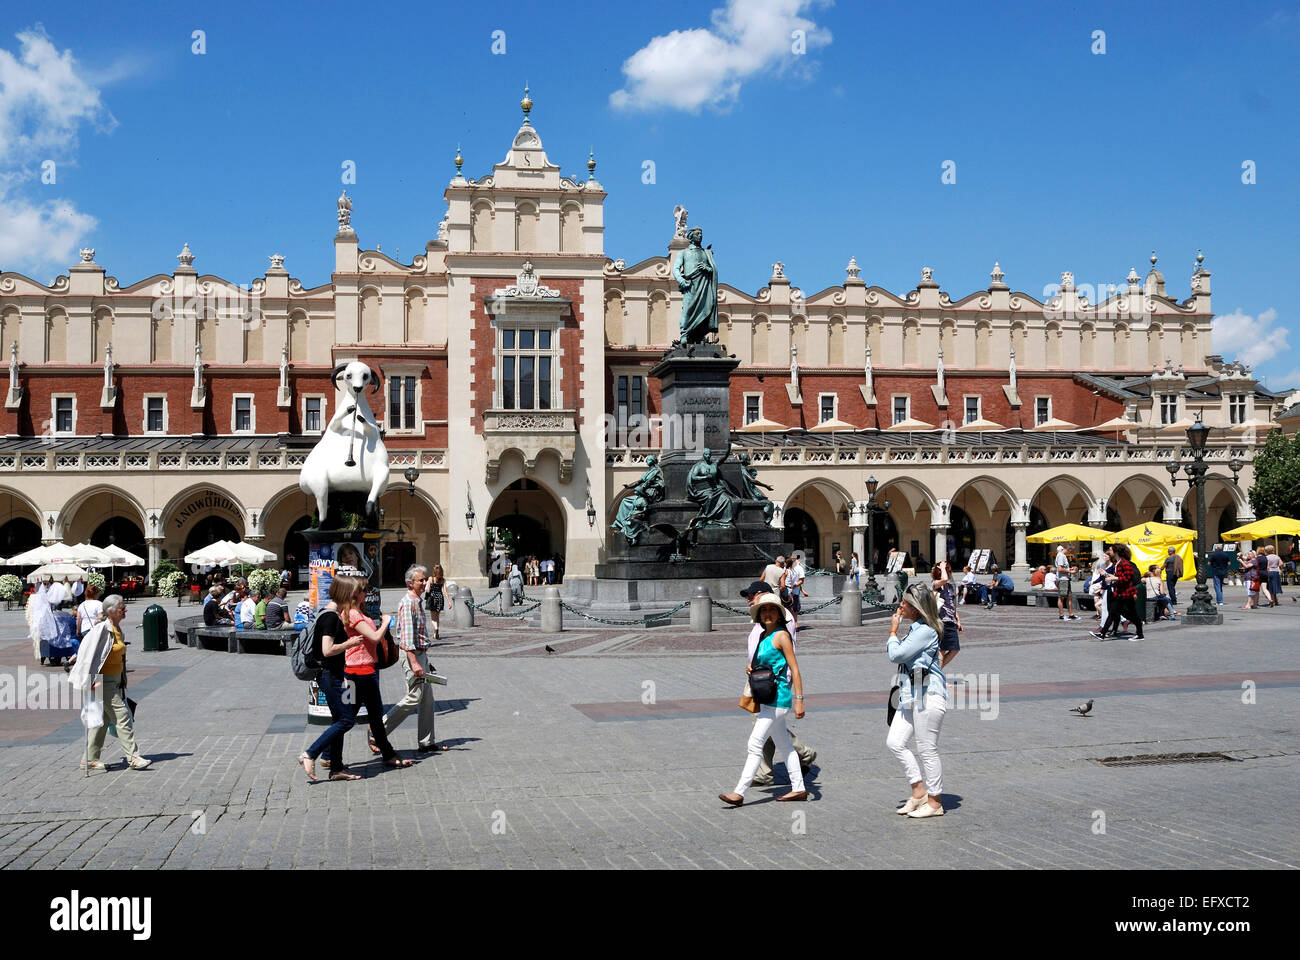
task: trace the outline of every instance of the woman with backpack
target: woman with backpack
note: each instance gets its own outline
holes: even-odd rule
[[[1131,550],[1127,544],[1120,543],[1112,546],[1118,557],[1113,574],[1106,575],[1113,589],[1110,601],[1108,618],[1099,631],[1092,633],[1099,639],[1114,639],[1118,634],[1118,625],[1121,617],[1126,617],[1136,629],[1136,640],[1144,640],[1142,613],[1137,607],[1137,596],[1141,575],[1131,560]]]
[[[355,708],[352,704],[353,697],[346,692],[346,652],[361,643],[360,638],[349,638],[338,612],[338,599],[356,590],[349,577],[337,577],[330,585],[330,601],[314,620],[305,622],[300,629],[313,628],[313,655],[321,667],[318,683],[325,696],[334,722],[298,759],[310,782],[315,782],[314,761],[324,752],[328,752],[325,764],[331,769],[330,780],[360,780],[360,776],[350,773],[343,761],[343,737],[354,725]]]

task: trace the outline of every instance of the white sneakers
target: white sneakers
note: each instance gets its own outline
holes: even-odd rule
[[[150,760],[141,756],[136,756],[128,759],[128,766],[133,770],[143,770],[148,768],[151,764]]]
[[[926,797],[920,798],[909,798],[903,806],[897,808],[895,812],[900,815],[909,815],[920,805],[926,802]]]

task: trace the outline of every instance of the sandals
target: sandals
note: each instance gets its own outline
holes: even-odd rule
[[[383,760],[383,766],[391,768],[405,768],[413,765],[413,761],[409,759],[398,756]]]
[[[376,744],[373,733],[369,733],[367,741],[369,748],[373,754],[377,755],[381,753],[380,749]]]
[[[319,782],[314,772],[315,762],[308,753],[304,751],[298,759],[298,763],[301,765],[307,776],[308,782],[313,783]]]
[[[363,779],[360,775],[351,773],[347,768],[335,771],[327,778],[331,781],[353,781]]]

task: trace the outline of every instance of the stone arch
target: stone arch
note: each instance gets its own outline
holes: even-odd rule
[[[1200,367],[1202,362],[1198,355],[1196,329],[1194,323],[1186,322],[1180,327],[1180,362],[1186,368],[1191,369]]]
[[[46,362],[57,363],[64,363],[68,361],[68,318],[66,312],[60,307],[54,307],[47,311],[45,322],[45,356]]]
[[[265,323],[259,319],[255,321],[240,322],[243,336],[243,357],[245,362],[258,364],[266,362],[264,351],[264,335]]]
[[[942,320],[940,326],[940,346],[945,364],[955,366],[957,365],[956,334],[956,320],[949,317]]]
[[[492,225],[495,215],[493,207],[490,201],[483,199],[474,203],[471,210],[471,226],[470,247],[471,251],[484,251],[492,249]]]
[[[998,560],[1004,566],[1009,565],[1010,560],[1005,551],[1005,546],[1008,524],[1019,517],[1019,498],[1006,482],[990,475],[984,474],[964,481],[953,494],[950,502],[952,506],[961,508],[970,519],[975,531],[975,538],[979,547],[991,549],[999,555]]]
[[[543,553],[564,555],[567,541],[566,516],[563,499],[550,484],[533,476],[519,476],[515,470],[510,470],[513,479],[500,485],[484,518],[485,526],[508,529],[520,540],[514,549],[523,555],[537,554],[539,560],[544,559]],[[504,454],[502,478],[507,474]],[[491,575],[490,565],[487,572]]]
[[[412,497],[404,483],[390,486],[381,498],[379,506],[384,510],[384,526],[396,532],[386,539],[380,551],[380,567],[384,585],[401,585],[406,567],[417,562],[431,568],[436,563],[446,564],[439,544],[446,530],[438,504],[427,492],[418,488]],[[397,543],[410,544],[410,547],[398,547]]]
[[[1123,479],[1113,487],[1108,500],[1120,516],[1124,528],[1149,520],[1157,519],[1164,523],[1164,514],[1173,504],[1173,495],[1169,492],[1168,485],[1144,474],[1134,474]],[[1157,510],[1160,516],[1152,517]]]
[[[190,484],[170,498],[160,512],[159,529],[165,540],[167,551],[179,561],[187,537],[195,526],[206,518],[215,516],[227,521],[240,538],[246,536],[248,511],[238,497],[227,489],[215,493],[209,483]]]
[[[145,510],[135,496],[112,484],[95,484],[78,492],[65,503],[59,514],[59,519],[54,535],[68,542],[88,542],[95,531],[106,521],[116,516],[123,516],[135,523],[142,533],[148,529]],[[101,498],[109,498],[104,503],[99,502]]]
[[[521,200],[516,203],[515,210],[515,250],[523,252],[536,252],[538,248],[538,231],[540,218],[537,202],[530,200]]]
[[[878,316],[870,316],[867,321],[867,345],[870,350],[874,365],[882,365],[885,361],[882,353],[883,331],[883,319]]]
[[[625,341],[624,318],[625,302],[623,296],[617,291],[608,291],[605,296],[604,305],[604,322],[606,342],[611,345],[622,345]]]
[[[6,512],[0,519],[0,555],[10,557],[40,545],[48,530],[43,524],[43,514],[23,492],[7,487],[0,487],[0,503],[6,507]]]
[[[1163,366],[1165,360],[1163,334],[1163,329],[1160,323],[1153,320],[1148,327],[1147,336],[1147,367],[1158,365]]]
[[[21,324],[21,312],[17,306],[9,305],[0,310],[0,345],[8,349],[7,345],[19,339]]]
[[[92,321],[92,350],[91,363],[103,363],[105,359],[106,346],[111,343],[114,335],[114,315],[112,309],[106,306],[102,306],[95,309]]]
[[[196,317],[196,335],[200,350],[200,360],[205,363],[213,363],[216,358],[216,347],[219,321],[215,309],[211,307],[199,307],[200,312],[205,312],[206,316]]]
[[[1010,344],[1021,364],[1025,365],[1027,361],[1026,345],[1027,341],[1027,327],[1022,321],[1014,321],[1010,328]]]
[[[668,314],[668,295],[659,289],[650,294],[649,303],[649,330],[650,344],[656,346],[667,346],[674,338],[669,331]]]
[[[565,203],[561,211],[560,252],[577,253],[582,253],[582,240],[581,227],[583,215],[581,206],[575,202]]]
[[[848,518],[844,511],[852,507],[853,499],[839,483],[822,477],[800,483],[784,499],[781,522],[786,531],[785,540],[795,547],[811,554],[808,566],[822,568],[833,563],[833,542],[852,543],[852,535]],[[807,517],[806,521],[792,525],[792,516],[797,517],[801,513]],[[804,532],[809,542],[801,542],[801,536],[795,533],[795,527]]]
[[[359,292],[359,320],[357,334],[357,341],[361,343],[376,343],[380,342],[382,332],[381,323],[381,294],[377,287],[371,286],[365,286]]]
[[[1089,487],[1078,476],[1063,473],[1052,477],[1041,484],[1029,499],[1031,506],[1039,504],[1040,497],[1046,492],[1051,492],[1064,513],[1060,520],[1051,520],[1052,525],[1058,525],[1069,522],[1081,522],[1071,511],[1071,507],[1077,497],[1082,497],[1085,511],[1089,511],[1096,503],[1097,498]],[[1068,491],[1068,496],[1062,494],[1059,488],[1065,487]]]
[[[791,318],[790,330],[792,347],[797,350],[800,365],[808,365],[810,360],[807,347],[808,331],[807,317],[800,315],[796,315]]]
[[[933,547],[930,526],[933,517],[938,516],[938,499],[928,486],[908,476],[899,476],[880,480],[876,497],[881,506],[887,499],[890,503],[888,515],[894,531],[897,547],[911,554],[913,540],[927,556]],[[882,571],[890,544],[884,544],[873,535],[873,548],[880,554],[877,570]],[[881,532],[882,526],[875,529]]]

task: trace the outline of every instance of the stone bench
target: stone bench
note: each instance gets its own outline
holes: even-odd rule
[[[291,629],[271,630],[237,630],[231,626],[213,627],[200,626],[192,629],[190,635],[194,641],[193,645],[201,649],[223,650],[229,653],[264,653],[278,655],[286,654],[297,636],[297,631]]]

